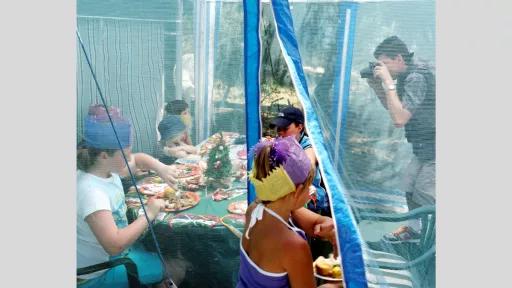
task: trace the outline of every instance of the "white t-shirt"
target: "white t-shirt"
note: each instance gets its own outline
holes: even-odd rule
[[[120,177],[116,174],[112,174],[111,178],[103,178],[78,170],[77,173],[77,267],[81,268],[110,260],[109,254],[106,252],[98,241],[85,220],[86,217],[94,212],[101,210],[107,210],[111,211],[115,222],[118,228],[123,228],[128,226],[126,214],[127,207],[126,206],[124,193]],[[80,276],[80,278],[88,279],[98,277],[107,270],[97,272]]]

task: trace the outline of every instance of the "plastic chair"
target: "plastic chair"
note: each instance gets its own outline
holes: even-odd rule
[[[147,287],[141,284],[138,277],[138,272],[137,267],[133,261],[128,257],[121,257],[108,261],[89,266],[80,268],[77,269],[77,276],[88,274],[102,270],[112,268],[120,265],[124,265],[126,269],[129,286],[130,288],[143,287]]]
[[[435,215],[435,206],[424,206],[406,213],[398,214],[362,213],[358,215],[359,220],[368,220],[386,222],[400,222],[415,219],[421,219],[422,226],[419,243],[415,243],[413,248],[408,249],[409,252],[414,252],[411,259],[407,259],[394,253],[395,247],[401,244],[396,244],[390,249],[381,249],[386,251],[380,251],[370,248],[366,242],[363,243],[363,255],[367,268],[367,275],[369,287],[433,287],[435,278]]]

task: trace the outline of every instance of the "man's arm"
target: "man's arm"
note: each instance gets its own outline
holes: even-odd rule
[[[415,108],[418,104],[418,100],[423,101],[426,91],[425,87],[426,85],[423,76],[417,73],[413,74],[420,76],[412,79],[414,77],[407,77],[404,92],[405,95],[402,95],[402,100],[407,101],[414,97],[416,105],[404,105],[398,96],[396,89],[391,90],[387,89],[383,89],[385,94],[385,102],[391,118],[395,126],[399,128],[404,126],[412,116],[413,111],[409,108]],[[388,69],[384,63],[380,62],[380,64],[374,70],[374,76],[382,81],[384,87],[388,87],[395,84],[390,74]],[[417,95],[418,93],[422,93],[422,95]]]
[[[385,92],[386,98],[386,103],[390,115],[395,127],[400,128],[404,126],[408,122],[412,115],[402,104],[398,96],[396,89],[392,90],[388,90]],[[392,82],[389,84],[384,85],[390,85],[394,83]]]
[[[368,85],[373,89],[382,105],[385,109],[389,109],[387,107],[386,94],[381,84],[382,83],[380,80],[373,78],[368,78],[367,81]]]

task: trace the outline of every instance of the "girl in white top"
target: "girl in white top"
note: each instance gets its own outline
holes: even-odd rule
[[[84,138],[77,153],[77,267],[81,268],[107,261],[112,257],[125,254],[137,263],[143,261],[145,265],[137,265],[139,270],[144,268],[140,266],[151,267],[154,271],[149,271],[152,276],[139,280],[153,283],[163,279],[163,270],[158,256],[153,253],[138,254],[132,256],[128,253],[128,249],[147,228],[148,224],[144,216],[140,217],[130,224],[127,223],[124,193],[119,174],[127,174],[127,167],[115,135],[105,110],[93,105],[85,121],[84,128]],[[131,126],[130,122],[122,118],[117,108],[111,108],[111,113],[121,145],[130,165],[138,168],[155,170],[163,179],[170,183],[174,182],[170,168],[147,154],[141,153],[131,154]],[[79,276],[79,287],[122,287],[127,285],[127,278],[124,266],[118,266],[113,268],[86,275]],[[165,206],[162,199],[150,198],[147,202],[147,215],[152,221]],[[139,272],[139,275],[148,274]]]

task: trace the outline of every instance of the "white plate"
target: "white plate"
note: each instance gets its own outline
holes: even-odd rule
[[[341,282],[342,280],[342,278],[333,278],[325,276],[320,275],[316,273],[314,273],[315,277],[319,278],[324,280],[331,281]]]
[[[197,164],[201,159],[202,158],[198,155],[188,155],[188,156],[176,160],[175,163],[186,164]]]

